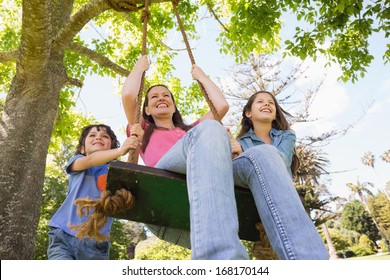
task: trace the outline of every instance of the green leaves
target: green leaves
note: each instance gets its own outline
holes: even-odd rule
[[[286,40],[286,53],[283,55],[293,55],[302,58],[311,57],[315,60],[320,53],[328,59],[330,63],[336,63],[340,65],[343,73],[340,79],[343,81],[350,81],[355,82],[365,74],[367,68],[371,63],[374,58],[370,53],[369,46],[369,41],[374,32],[385,31],[385,37],[389,36],[389,29],[390,9],[386,8],[382,5],[382,1],[374,1],[375,5],[368,4],[361,0],[357,1],[348,0],[338,1],[313,1],[319,9],[315,10],[305,7],[309,13],[303,14],[294,4],[289,7],[298,12],[297,19],[303,19],[310,25],[305,28],[311,31],[304,31],[300,28],[296,28],[295,40]],[[388,45],[383,58],[385,62],[389,62],[389,49],[390,45]]]
[[[263,53],[271,53],[279,48],[280,39],[279,35],[281,28],[281,24],[280,17],[281,13],[279,4],[275,1],[229,1],[230,16],[229,21],[226,25],[228,31],[222,32],[217,40],[221,45],[221,53],[228,54],[236,57],[236,62],[242,62],[246,60],[251,53],[259,54]]]

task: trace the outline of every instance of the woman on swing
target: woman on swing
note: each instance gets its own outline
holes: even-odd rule
[[[219,119],[215,120],[212,113],[208,112],[192,125],[185,125],[180,114],[176,107],[173,95],[165,85],[152,85],[147,91],[143,106],[141,126],[135,123],[136,101],[141,84],[143,74],[150,66],[147,56],[141,56],[125,81],[122,92],[122,100],[129,126],[128,135],[137,135],[141,143],[139,152],[146,165],[179,173],[186,174],[190,208],[190,238],[188,232],[177,229],[149,226],[150,230],[160,238],[186,247],[191,247],[192,253],[192,259],[248,259],[248,255],[238,236],[238,218],[234,192],[233,173],[231,157],[232,153],[229,135],[226,130],[219,122],[228,110],[229,106],[221,91],[197,65],[192,66],[192,77],[203,85],[209,97],[217,112]]]

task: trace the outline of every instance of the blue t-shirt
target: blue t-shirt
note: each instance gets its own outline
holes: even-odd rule
[[[286,167],[292,177],[291,167],[293,154],[294,154],[294,149],[296,140],[296,136],[293,131],[289,130],[279,130],[271,128],[270,134],[271,140],[271,145],[275,146],[278,150],[284,162]],[[252,128],[248,132],[238,139],[238,143],[239,142],[242,148],[243,152],[250,148],[258,145],[265,144],[255,133]]]
[[[70,235],[75,236],[77,232],[70,230],[69,225],[77,225],[87,220],[88,216],[79,217],[77,213],[77,206],[73,204],[75,200],[79,198],[84,198],[88,197],[93,200],[100,199],[101,192],[105,187],[106,178],[108,170],[108,164],[92,167],[85,170],[73,172],[70,171],[70,167],[77,158],[84,157],[81,153],[72,157],[68,162],[66,171],[70,176],[67,196],[65,200],[49,222],[49,226],[61,228]],[[112,218],[109,217],[106,224],[100,233],[105,235],[109,235],[110,229],[112,222]],[[99,187],[97,186],[99,181]]]

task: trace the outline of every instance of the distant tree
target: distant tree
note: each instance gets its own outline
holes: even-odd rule
[[[336,251],[338,252],[342,251],[341,252],[345,251],[353,244],[351,240],[340,231],[333,228],[329,228],[328,230],[332,240],[332,242]]]
[[[355,198],[356,194],[365,207],[366,211],[370,212],[370,210],[367,203],[367,196],[372,197],[373,195],[372,191],[369,189],[374,187],[374,184],[370,182],[366,182],[360,183],[359,179],[357,179],[357,183],[355,184],[351,183],[347,183],[347,187],[351,190],[351,198]]]
[[[371,167],[374,168],[375,164],[375,157],[373,153],[371,152],[366,152],[361,159],[363,164]]]
[[[329,210],[326,205],[336,199],[328,192],[326,185],[320,183],[320,176],[327,174],[326,167],[328,166],[329,162],[321,153],[320,149],[312,147],[308,145],[301,144],[296,147],[296,152],[300,162],[300,166],[295,177],[294,182],[297,190],[304,203],[304,206],[309,214],[313,211],[316,215],[315,221],[317,226],[334,216],[329,216]]]
[[[365,234],[374,242],[380,239],[380,237],[378,229],[374,223],[372,218],[370,214],[365,210],[363,204],[357,200],[354,200],[346,204],[340,218],[340,221],[344,229],[355,231],[361,234]]]
[[[365,153],[361,159],[363,164],[372,168],[375,172],[377,177],[379,178],[379,176],[377,172],[376,173],[375,164],[375,156],[371,151],[370,153],[369,151]],[[390,196],[387,192],[386,189],[381,186],[380,187],[386,196],[389,201],[390,201]],[[385,159],[385,154],[383,154],[381,158],[384,159]]]
[[[383,193],[378,193],[376,196],[369,199],[368,202],[370,209],[372,209],[372,213],[376,218],[380,232],[384,242],[389,250],[390,250],[390,203],[387,198]]]
[[[383,154],[382,154],[380,158],[384,161],[388,163],[390,163],[390,150],[385,151]]]

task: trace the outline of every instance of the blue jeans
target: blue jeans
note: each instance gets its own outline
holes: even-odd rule
[[[192,255],[192,259],[248,259],[248,255],[238,236],[238,218],[234,192],[231,155],[231,147],[229,135],[221,124],[213,120],[205,120],[200,123],[190,130],[161,158],[155,167],[179,173],[186,174],[190,209],[190,235]],[[150,226],[151,231],[161,238],[179,244],[188,242],[188,232],[175,229]]]
[[[64,231],[60,228],[51,227],[48,234],[49,236],[49,244],[47,252],[49,260],[109,260],[109,249],[110,245],[108,241],[98,242],[94,240],[88,239],[80,240],[74,236],[70,235]]]
[[[243,153],[233,161],[234,183],[238,185],[250,188],[254,198],[261,220],[271,244],[280,259],[294,260],[295,259],[309,260],[316,259],[328,259],[329,255],[324,243],[318,233],[313,223],[304,208],[281,156],[278,151],[274,146],[265,144],[252,147]]]

